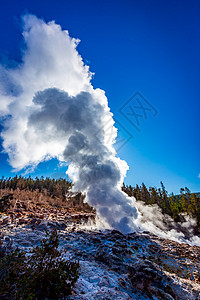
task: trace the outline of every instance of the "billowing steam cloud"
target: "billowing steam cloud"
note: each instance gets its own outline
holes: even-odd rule
[[[117,133],[104,91],[94,88],[91,84],[91,73],[76,50],[79,40],[71,38],[67,31],[63,31],[60,26],[52,22],[46,23],[32,15],[25,15],[23,19],[23,35],[26,47],[23,53],[22,62],[17,67],[12,69],[0,66],[0,116],[4,122],[4,129],[1,134],[4,150],[8,153],[11,166],[16,170],[20,170],[24,168],[33,168],[42,161],[57,157],[61,161],[66,161],[69,165],[67,173],[75,184],[73,189],[86,192],[86,200],[95,207],[104,225],[110,228],[114,228],[126,233],[138,230],[148,230],[161,236],[178,240],[183,240],[183,235],[174,230],[168,230],[163,221],[164,217],[157,207],[146,207],[141,203],[137,202],[137,209],[135,205],[135,199],[128,197],[120,188],[129,165],[117,157],[113,146]],[[114,135],[108,140],[106,136],[105,128],[108,121]],[[191,243],[200,244],[199,239],[194,237]],[[189,226],[187,221],[185,227]]]
[[[86,200],[97,209],[98,213],[107,225],[125,232],[130,232],[135,229],[134,220],[137,216],[137,209],[133,206],[134,200],[121,191],[121,185],[128,166],[125,162],[116,157],[113,144],[117,134],[107,100],[103,91],[99,89],[94,89],[91,84],[91,73],[76,50],[78,40],[70,38],[67,31],[62,31],[61,27],[52,22],[47,23],[31,15],[27,15],[23,18],[24,24],[24,30],[23,34],[26,46],[23,56],[23,62],[14,69],[6,69],[1,66],[1,115],[9,115],[5,122],[5,128],[2,134],[4,150],[8,153],[10,164],[17,170],[30,166],[36,166],[39,162],[56,157],[61,161],[65,160],[69,163],[68,174],[75,183],[74,189],[87,192]],[[113,127],[113,136],[110,141],[106,141],[105,126],[108,121]]]

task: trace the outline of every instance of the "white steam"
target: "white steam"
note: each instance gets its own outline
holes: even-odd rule
[[[23,18],[24,24],[23,35],[26,45],[21,65],[14,69],[6,69],[1,67],[0,71],[1,84],[0,82],[1,102],[0,114],[4,116],[9,115],[5,122],[4,131],[2,132],[3,146],[9,157],[10,164],[17,170],[27,167],[36,166],[39,162],[56,157],[61,161],[66,161],[70,164],[67,173],[75,183],[74,189],[87,192],[86,200],[95,207],[99,215],[111,228],[115,228],[125,232],[130,232],[136,229],[134,221],[137,217],[137,210],[133,204],[134,200],[121,191],[121,186],[128,167],[126,163],[115,156],[116,154],[113,146],[117,133],[104,91],[91,87],[91,74],[88,67],[84,65],[81,57],[77,52],[76,47],[79,41],[70,37],[67,31],[63,31],[61,27],[52,22],[47,23],[31,15],[27,15]],[[106,133],[104,129],[108,121],[113,127],[113,136],[108,142],[106,139]]]
[[[161,208],[157,204],[151,205],[146,205],[141,201],[135,201],[135,205],[138,210],[138,217],[135,222],[138,227],[143,231],[148,231],[162,238],[173,240],[179,242],[183,242],[187,243],[191,245],[195,245],[200,246],[200,239],[198,236],[194,236],[193,233],[194,228],[196,225],[196,220],[191,217],[192,216],[184,215],[185,221],[181,223],[177,223],[167,214],[163,215]]]

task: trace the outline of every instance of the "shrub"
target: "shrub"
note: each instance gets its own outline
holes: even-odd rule
[[[63,257],[63,251],[58,250],[59,243],[57,231],[55,229],[51,234],[47,234],[46,238],[42,240],[41,245],[36,247],[31,251],[31,255],[27,256],[25,252],[17,249],[4,256],[4,257],[0,262],[0,295],[4,299],[20,299],[27,300],[38,299],[38,300],[47,298],[50,299],[63,299],[72,293],[72,289],[79,276],[79,262],[66,261]]]

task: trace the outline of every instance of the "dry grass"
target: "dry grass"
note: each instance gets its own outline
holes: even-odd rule
[[[27,189],[20,190],[19,188],[15,189],[16,190],[5,188],[7,189],[0,189],[0,202],[3,196],[9,196],[10,200],[9,201],[9,210],[14,211],[17,209],[22,208],[27,211],[30,210],[33,205],[41,206],[46,207],[61,208],[80,211],[91,212],[95,210],[91,207],[86,203],[84,203],[84,196],[80,194],[68,194],[65,199],[49,195],[48,194],[46,189],[43,189],[41,193],[38,189],[31,191]]]

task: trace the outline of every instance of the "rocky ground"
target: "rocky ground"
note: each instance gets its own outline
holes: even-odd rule
[[[194,246],[160,238],[147,232],[139,233],[133,233],[125,235],[117,231],[105,230],[103,231],[82,229],[82,223],[86,224],[88,220],[94,220],[95,216],[93,212],[82,212],[75,209],[65,209],[39,204],[33,202],[28,204],[20,200],[12,209],[0,214],[0,238],[2,239],[4,249],[8,250],[15,247],[19,247],[27,251],[32,247],[39,244],[41,240],[45,235],[45,231],[57,228],[59,235],[60,243],[60,247],[67,250],[66,257],[80,262],[80,276],[75,286],[73,294],[69,299],[86,299],[90,300],[97,299],[158,299],[167,300],[174,299],[179,300],[200,299],[200,247]]]

